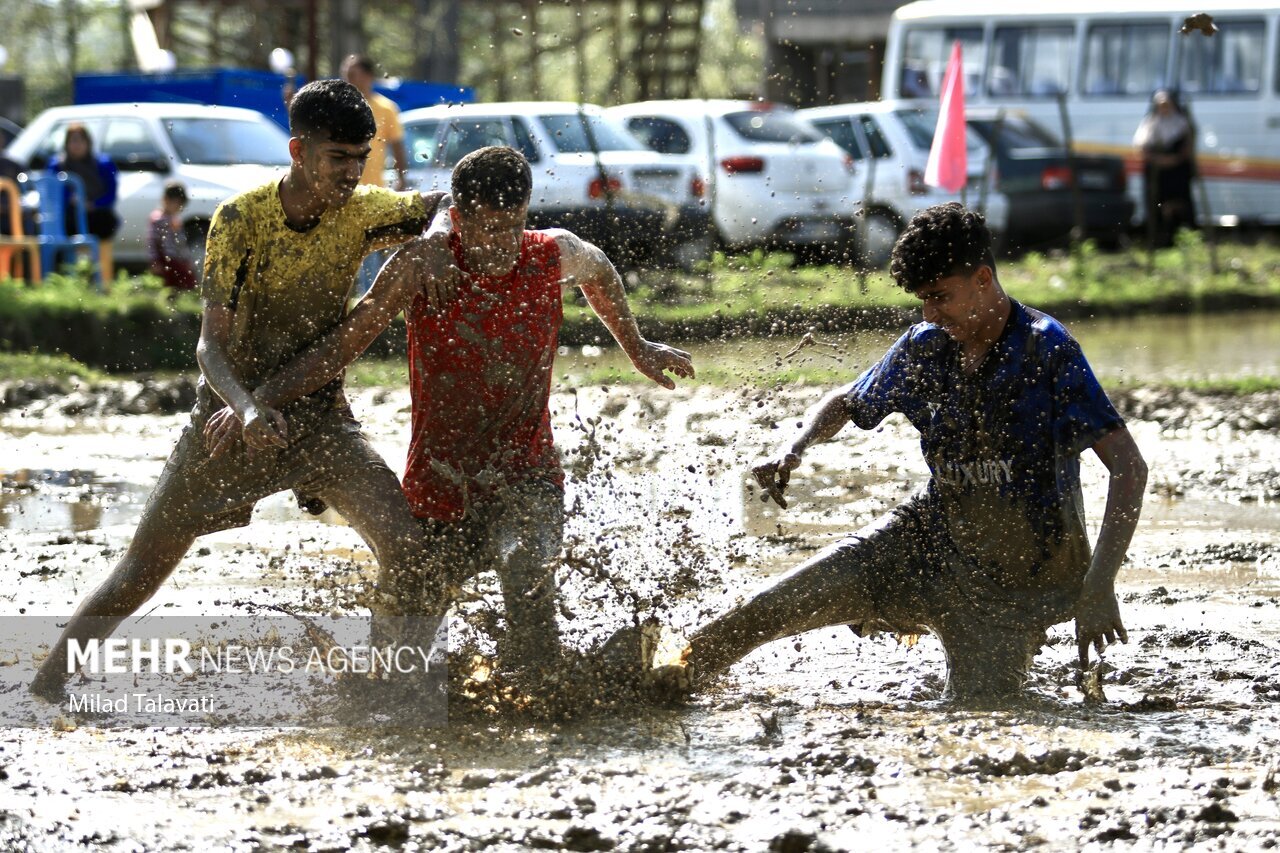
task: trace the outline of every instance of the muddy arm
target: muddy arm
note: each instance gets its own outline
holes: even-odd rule
[[[773,455],[753,464],[752,473],[767,495],[783,508],[787,506],[784,492],[789,480],[790,472],[799,466],[803,454],[811,445],[824,442],[835,436],[850,419],[845,401],[852,385],[834,389],[805,413],[801,434],[785,444]]]
[[[443,256],[449,247],[430,244],[425,237],[413,241],[396,252],[379,273],[370,291],[356,306],[341,324],[287,364],[254,392],[254,396],[261,404],[277,408],[316,391],[334,378],[378,337],[401,311],[407,309],[418,294],[422,293],[432,307],[437,308],[453,294],[450,270],[456,271]]]
[[[232,410],[243,427],[244,440],[252,447],[285,446],[286,427],[282,415],[271,407],[260,404],[250,393],[231,364],[227,351],[234,316],[231,308],[205,300],[200,336],[197,348],[197,360],[204,377],[212,389]]]
[[[1139,520],[1148,471],[1141,453],[1128,430],[1122,427],[1107,434],[1094,445],[1093,450],[1110,472],[1108,495],[1104,516],[1091,564],[1085,578],[1081,597],[1077,610],[1077,640],[1082,661],[1086,659],[1090,643],[1101,653],[1104,642],[1127,641],[1127,632],[1123,626],[1114,592],[1114,582]]]
[[[675,388],[675,382],[664,374],[668,371],[682,378],[693,378],[694,370],[690,354],[661,343],[644,340],[629,306],[621,278],[602,250],[571,233],[560,229],[551,229],[546,232],[554,236],[560,249],[562,274],[566,282],[580,287],[589,304],[622,348],[638,372],[667,389]]]
[[[822,443],[834,437],[850,419],[846,402],[851,386],[846,386],[832,390],[816,404],[806,411],[801,434],[791,442],[790,451],[799,457],[812,445]]]

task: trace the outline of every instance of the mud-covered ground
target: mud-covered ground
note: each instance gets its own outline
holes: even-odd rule
[[[1105,845],[1242,850],[1273,847],[1280,835],[1276,761],[1280,754],[1280,443],[1276,393],[1237,397],[1135,390],[1116,396],[1152,466],[1146,513],[1119,586],[1131,643],[1107,650],[1103,705],[1085,705],[1075,683],[1070,625],[1060,626],[1037,661],[1028,702],[1013,709],[963,709],[942,704],[943,652],[932,637],[910,647],[888,637],[860,639],[842,627],[763,647],[686,704],[598,711],[586,706],[554,723],[454,696],[447,727],[117,729],[68,717],[19,694],[31,654],[0,660],[7,701],[29,725],[0,729],[0,849],[402,849],[445,850],[550,848],[578,850],[1065,849]],[[787,432],[818,390],[594,388],[554,397],[557,435],[572,479],[564,588],[566,641],[581,649],[634,620],[652,615],[685,630],[840,534],[873,518],[918,485],[925,471],[912,432],[900,420],[814,449],[793,482],[796,501],[784,514],[762,504],[743,479],[744,464]],[[181,387],[133,385],[47,397],[30,388],[0,395],[0,563],[5,571],[0,613],[66,613],[114,564],[183,421]],[[252,603],[318,611],[348,603],[372,561],[352,530],[301,515],[288,497],[261,504],[251,527],[202,539],[149,607],[212,613]],[[364,391],[353,402],[377,446],[397,468],[404,458],[409,403],[404,391]],[[484,645],[497,583],[484,577],[455,623],[454,641]],[[1101,464],[1088,459],[1084,485],[1095,524],[1105,490]]]

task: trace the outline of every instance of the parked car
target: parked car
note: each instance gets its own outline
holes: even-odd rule
[[[983,187],[988,149],[981,136],[971,129],[967,131],[968,181],[962,194],[925,185],[924,176],[936,118],[923,111],[918,102],[899,101],[855,103],[802,110],[798,113],[850,155],[857,166],[854,195],[859,210],[858,253],[868,265],[885,266],[894,243],[908,221],[921,209],[949,201],[962,201],[983,212],[992,231],[999,236],[1008,227],[1008,199],[994,187],[993,176],[988,175],[985,193]]]
[[[187,189],[187,206],[182,219],[193,251],[200,255],[214,210],[224,200],[282,174],[289,164],[289,136],[272,121],[254,110],[190,104],[89,104],[78,106],[57,106],[40,114],[9,146],[9,155],[30,169],[41,169],[60,151],[68,124],[83,123],[93,139],[93,149],[109,156],[121,173],[116,211],[120,216],[120,230],[115,239],[115,260],[133,266],[145,266],[150,260],[146,239],[148,218],[160,203],[166,181],[181,181]]]
[[[764,245],[784,246],[802,254],[822,254],[847,246],[854,232],[852,162],[846,154],[790,110],[759,102],[728,100],[667,100],[637,103],[611,108],[605,113],[618,119],[649,148],[665,155],[693,159],[705,179],[717,239],[724,245],[736,248]]]
[[[21,126],[6,118],[0,116],[0,149],[6,148],[22,131]]]
[[[528,220],[532,228],[564,227],[599,245],[614,261],[627,265],[673,253],[679,261],[690,239],[706,230],[707,211],[703,202],[704,186],[693,163],[674,162],[650,151],[595,106],[563,102],[514,102],[485,104],[443,105],[404,112],[402,116],[409,162],[409,179],[424,189],[448,189],[453,167],[465,154],[488,145],[508,145],[522,152],[530,163],[533,175],[533,191]]]
[[[61,151],[67,125],[81,122],[91,135],[95,151],[108,155],[120,170],[117,211],[122,223],[114,242],[116,261],[133,266],[144,266],[150,261],[146,238],[150,213],[160,205],[164,183],[177,179],[185,185],[189,200],[182,219],[194,251],[201,251],[213,211],[226,197],[262,184],[289,167],[288,136],[280,127],[255,111],[237,108],[165,103],[123,103],[56,107],[42,113],[8,146],[9,155],[30,169],[44,169],[52,155]]]
[[[1115,155],[1077,154],[1070,158],[1062,140],[1021,112],[988,108],[967,110],[967,124],[996,152],[997,186],[1009,199],[1009,227],[1006,233],[1006,247],[1014,250],[1038,248],[1065,240],[1076,223],[1074,181],[1078,181],[1084,233],[1104,246],[1114,248],[1132,226],[1135,204],[1128,194],[1124,159]]]

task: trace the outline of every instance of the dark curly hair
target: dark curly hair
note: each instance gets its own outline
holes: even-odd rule
[[[513,148],[502,146],[488,146],[476,150],[463,157],[453,169],[451,187],[454,203],[464,210],[481,207],[491,210],[515,210],[531,199],[532,183],[531,168],[525,157]]]
[[[996,271],[991,235],[983,216],[956,202],[950,202],[930,207],[916,214],[898,239],[892,251],[890,273],[896,283],[908,292],[914,292],[948,276],[971,273],[983,264]]]
[[[314,141],[328,141],[343,144],[361,144],[370,141],[376,133],[376,125],[372,111],[358,89],[344,80],[322,79],[305,85],[294,95],[289,104],[289,117],[290,131],[293,136]]]

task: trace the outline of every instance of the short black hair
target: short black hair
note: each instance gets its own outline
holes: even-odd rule
[[[164,185],[163,198],[167,200],[172,199],[180,202],[184,204],[188,201],[188,196],[185,187],[181,181],[175,180],[170,180]]]
[[[345,81],[336,79],[323,79],[304,85],[293,97],[289,104],[289,121],[291,134],[296,137],[346,144],[359,144],[369,142],[377,132],[373,112],[358,89]]]
[[[531,167],[525,157],[513,148],[502,146],[488,146],[476,150],[463,157],[453,169],[451,187],[454,203],[465,210],[478,207],[494,210],[513,210],[527,203],[531,199],[532,185]]]
[[[896,242],[892,251],[890,273],[895,282],[908,292],[914,292],[951,275],[968,274],[985,265],[996,271],[991,234],[982,215],[956,202],[948,202],[927,208],[916,214]]]

